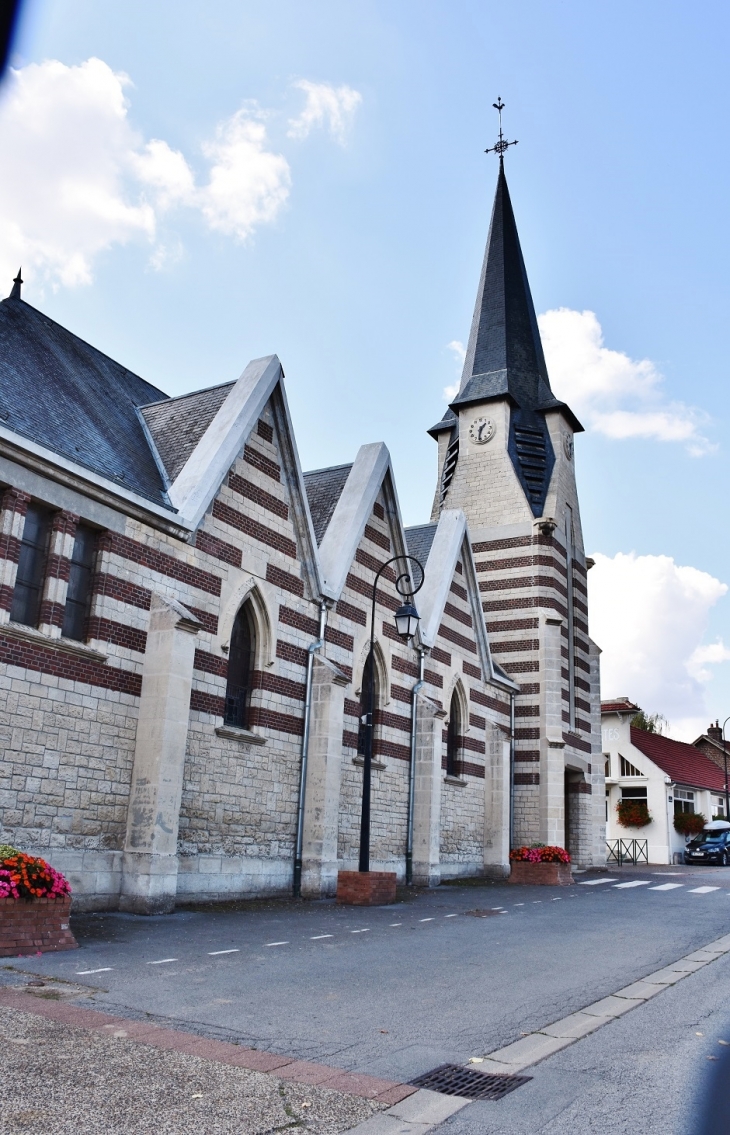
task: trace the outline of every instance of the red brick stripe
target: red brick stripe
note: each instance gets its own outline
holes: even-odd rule
[[[208,673],[223,677],[227,677],[228,667],[228,659],[220,657],[204,650],[196,649],[194,656],[194,669],[199,671]]]
[[[475,643],[454,631],[446,625],[442,623],[439,629],[439,635],[448,641],[463,648],[475,654],[477,653],[477,648]]]
[[[92,586],[92,594],[101,595],[149,611],[151,603],[151,592],[147,589],[108,573],[100,572],[95,575]]]
[[[297,552],[296,545],[292,540],[265,526],[224,503],[219,499],[215,499],[213,506],[212,513],[215,518],[241,531],[262,543],[275,549],[291,558],[296,560]]]
[[[18,562],[20,552],[21,542],[17,537],[8,534],[0,535],[0,559],[16,563]]]
[[[287,504],[236,473],[229,473],[228,486],[241,497],[252,501],[273,514],[285,520],[289,519],[289,510]]]
[[[143,654],[146,649],[146,632],[115,621],[92,615],[87,621],[86,636],[88,640],[95,640],[107,643],[112,643]]]
[[[381,738],[376,737],[373,744],[373,755],[391,757],[391,758],[410,762],[410,747],[394,743]]]
[[[215,696],[201,690],[194,689],[191,691],[190,706],[191,710],[202,712],[220,718],[224,717],[225,707],[225,701],[224,697]]]
[[[275,481],[280,481],[280,466],[247,444],[244,448],[243,460]]]
[[[515,752],[515,761],[522,763],[532,763],[540,761],[540,754],[539,750],[523,750],[517,749]]]
[[[257,434],[269,443],[273,443],[273,428],[267,423],[263,419],[259,419],[257,426]]]
[[[446,666],[451,667],[451,654],[438,647],[433,647],[431,651],[431,658],[438,662],[440,662]]]
[[[358,548],[355,555],[356,562],[378,574],[384,565],[374,557],[370,555],[362,549]],[[386,579],[391,582],[395,582],[396,577],[395,573],[391,567],[386,567],[382,574],[382,578]]]
[[[212,557],[240,568],[242,561],[242,553],[240,549],[200,529],[196,535],[195,544],[198,549]]]
[[[459,609],[449,602],[446,602],[444,608],[444,613],[454,619],[460,622],[464,625],[470,628],[473,626],[472,618],[469,614]]]
[[[515,717],[539,717],[540,713],[540,707],[537,705],[529,705],[517,704],[515,707]]]
[[[213,635],[216,635],[218,630],[218,619],[216,615],[188,605],[188,610],[199,620],[204,630]]]
[[[49,626],[62,627],[65,613],[65,605],[45,600],[40,604],[39,617],[39,626]]]
[[[513,779],[515,785],[540,785],[540,773],[521,773],[515,772]]]
[[[352,605],[343,600],[339,600],[336,605],[336,613],[342,617],[363,626],[367,624],[367,616],[363,610]]]
[[[539,650],[539,640],[502,640],[491,642],[491,646],[494,653],[498,654],[510,652],[533,652]]]
[[[502,702],[497,699],[484,694],[481,691],[470,689],[470,700],[482,706],[490,708],[502,714],[509,715],[509,704]]]
[[[479,581],[479,592],[511,590],[534,587],[552,588],[567,598],[567,589],[556,580],[549,576],[530,575]]]
[[[300,578],[281,569],[268,561],[266,571],[266,580],[271,583],[300,597],[304,596],[304,583]]]
[[[490,634],[520,630],[536,630],[539,624],[539,620],[535,618],[527,618],[523,619],[502,620],[487,622],[487,629]]]
[[[302,648],[286,642],[278,640],[276,650],[276,656],[281,659],[306,668],[307,662],[308,652]]]
[[[458,597],[464,601],[467,601],[468,597],[467,590],[453,581],[450,587],[450,592]]]
[[[590,743],[585,741],[575,734],[564,732],[563,735],[563,739],[566,745],[580,750],[587,753],[592,753],[592,747]]]
[[[299,702],[303,702],[305,694],[305,684],[274,674],[269,671],[254,671],[252,678],[252,686],[256,689],[261,689],[287,697]]]
[[[370,602],[372,599],[372,584],[352,574],[348,574],[346,582],[348,587],[367,598]],[[395,611],[401,602],[400,597],[395,597],[379,589],[377,589],[376,602],[389,609]]]
[[[375,529],[371,525],[366,525],[364,531],[364,536],[372,542],[390,553],[391,545],[389,538]]]
[[[463,662],[463,672],[469,676],[476,678],[477,680],[481,680],[482,676],[481,668],[477,667],[465,660]]]
[[[151,570],[217,596],[220,595],[221,581],[219,577],[117,533],[107,532],[100,537],[99,545],[100,549],[114,553],[120,557],[140,564]]]
[[[486,719],[483,717],[474,714],[469,714],[469,725],[483,730],[486,729]]]
[[[139,697],[141,690],[141,676],[133,672],[69,654],[49,646],[18,640],[0,633],[0,662],[13,666],[19,667],[98,687],[110,689]]]
[[[252,707],[249,712],[249,719],[251,727],[265,728],[291,735],[301,735],[303,731],[303,719],[301,718],[258,707]]]
[[[345,730],[342,735],[342,741],[343,747],[354,749],[358,749],[359,739],[359,734],[351,731]]]
[[[526,661],[506,662],[499,663],[508,674],[539,672],[539,661],[535,660],[524,660]]]
[[[472,549],[475,554],[490,551],[505,550],[510,548],[523,547],[530,547],[532,544],[532,538],[528,536],[524,537],[508,538],[503,539],[483,542],[479,542],[472,544]]]
[[[28,506],[31,500],[31,495],[13,487],[9,487],[3,491],[0,501],[0,511],[6,511],[16,513],[22,516],[26,515]]]

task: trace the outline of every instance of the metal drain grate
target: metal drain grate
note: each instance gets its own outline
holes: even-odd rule
[[[453,1064],[444,1064],[410,1081],[411,1086],[429,1089],[444,1094],[475,1100],[487,1099],[499,1100],[533,1078],[530,1076],[484,1073]]]

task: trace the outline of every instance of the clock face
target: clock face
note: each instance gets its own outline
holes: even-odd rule
[[[574,451],[574,443],[573,436],[569,434],[563,434],[563,442],[565,454],[568,460],[572,460]]]
[[[469,435],[473,442],[477,444],[483,444],[489,441],[494,437],[496,430],[496,423],[491,419],[482,417],[474,420],[469,429]]]

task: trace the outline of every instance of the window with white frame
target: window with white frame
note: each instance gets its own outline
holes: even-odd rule
[[[725,819],[727,818],[725,812],[725,797],[718,795],[712,795],[712,809],[713,817],[719,817]]]
[[[675,789],[674,796],[674,814],[677,815],[683,813],[694,813],[695,809],[695,795],[694,791],[681,789]]]

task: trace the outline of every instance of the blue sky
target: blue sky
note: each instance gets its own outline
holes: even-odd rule
[[[608,695],[629,694],[669,717],[686,736],[707,716],[730,714],[730,679],[722,639],[730,640],[730,602],[717,582],[730,583],[724,508],[728,480],[727,243],[728,9],[719,3],[586,3],[388,0],[232,2],[29,0],[13,60],[26,86],[9,81],[0,95],[0,142],[8,159],[0,178],[0,206],[13,226],[0,229],[0,269],[12,275],[22,254],[28,300],[171,394],[237,378],[249,358],[274,351],[282,358],[303,466],[309,468],[351,460],[361,442],[384,439],[392,452],[406,522],[421,522],[429,513],[435,473],[435,446],[425,432],[444,409],[443,389],[459,378],[457,343],[467,337],[496,175],[496,160],[482,153],[496,136],[495,97],[506,100],[505,131],[520,142],[508,155],[508,177],[537,311],[593,312],[596,318],[550,319],[553,383],[591,426],[575,446],[587,550],[597,554],[594,634],[604,633]],[[68,155],[94,181],[88,225],[79,206],[71,227],[58,206]],[[27,139],[42,99],[57,108],[47,126],[59,147]],[[92,57],[104,64],[73,89],[73,74]],[[54,73],[32,68],[53,59],[64,67]]]

